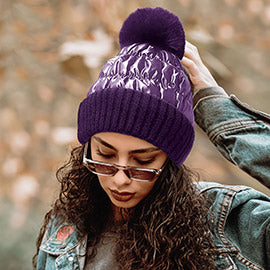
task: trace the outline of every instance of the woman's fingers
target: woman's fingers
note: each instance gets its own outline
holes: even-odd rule
[[[218,86],[218,85],[208,69],[207,68],[203,63],[200,57],[199,53],[197,49],[194,45],[187,41],[186,42],[185,53],[183,58],[181,62],[186,68],[189,74],[191,80],[194,86],[194,88],[195,92],[202,88],[214,86]]]
[[[199,54],[197,47],[196,47],[192,44],[190,42],[186,41],[185,51],[184,56],[197,63],[202,63],[202,61]]]
[[[182,62],[182,63],[186,68],[187,69],[190,76],[196,76],[198,72],[198,67],[195,63],[194,61],[189,58],[185,56],[184,56],[181,62]]]

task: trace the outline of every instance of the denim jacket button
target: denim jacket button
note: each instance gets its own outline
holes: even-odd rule
[[[71,256],[67,258],[69,259],[68,260],[71,262],[75,259]]]

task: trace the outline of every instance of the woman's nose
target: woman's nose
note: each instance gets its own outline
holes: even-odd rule
[[[124,170],[120,169],[119,169],[117,173],[113,176],[113,180],[116,186],[119,187],[125,185],[129,185],[132,181],[128,176]]]

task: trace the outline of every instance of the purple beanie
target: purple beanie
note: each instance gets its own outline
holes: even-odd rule
[[[185,35],[182,25],[177,16],[161,8],[146,8],[137,10],[128,17],[122,26],[119,37],[121,49],[120,53],[106,63],[102,69],[98,79],[91,87],[85,99],[81,102],[78,114],[78,139],[81,144],[85,144],[95,134],[101,132],[115,132],[132,136],[145,140],[164,151],[176,165],[182,164],[191,150],[194,139],[194,119],[192,107],[192,95],[189,81],[184,72],[180,61],[183,57],[185,45]]]

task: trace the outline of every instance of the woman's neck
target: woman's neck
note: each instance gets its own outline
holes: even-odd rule
[[[118,222],[128,218],[128,216],[130,213],[129,209],[126,209],[118,207],[112,204],[112,217],[113,221]]]

